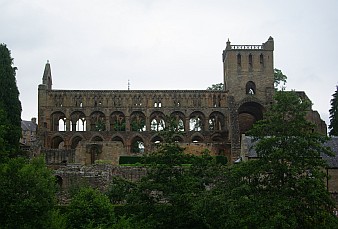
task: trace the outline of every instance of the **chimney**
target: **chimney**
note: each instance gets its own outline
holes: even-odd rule
[[[31,117],[31,122],[35,124],[37,124],[36,121],[37,120],[34,116],[32,119]]]

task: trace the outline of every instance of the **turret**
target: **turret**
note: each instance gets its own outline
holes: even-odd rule
[[[42,80],[42,84],[47,86],[47,89],[50,90],[52,89],[52,80],[51,69],[49,61],[47,59],[47,63],[46,63],[44,71]]]

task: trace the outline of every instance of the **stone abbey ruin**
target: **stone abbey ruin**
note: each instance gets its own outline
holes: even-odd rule
[[[41,143],[41,150],[45,153],[47,164],[71,163],[83,165],[92,165],[98,160],[109,161],[113,166],[118,164],[120,156],[133,156],[142,155],[155,149],[157,144],[164,141],[160,133],[168,124],[168,120],[174,120],[175,126],[178,133],[175,139],[189,153],[197,154],[206,149],[210,150],[212,155],[225,155],[230,163],[241,157],[241,136],[250,129],[255,121],[262,119],[266,106],[273,102],[274,88],[274,63],[273,59],[274,43],[272,36],[263,45],[233,45],[228,41],[222,55],[224,74],[223,78],[224,90],[214,91],[208,90],[57,90],[52,88],[52,77],[50,63],[45,64],[42,82],[38,88],[38,137]],[[308,119],[315,123],[319,132],[326,133],[326,124],[321,119],[317,111],[309,110]],[[300,97],[307,98],[304,92],[299,92]]]

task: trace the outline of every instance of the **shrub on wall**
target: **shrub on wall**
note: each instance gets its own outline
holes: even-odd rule
[[[120,156],[119,160],[119,164],[132,164],[141,163],[142,157],[138,156]]]
[[[216,163],[220,164],[225,165],[226,165],[228,161],[226,156],[222,155],[217,155],[216,157],[215,155]]]

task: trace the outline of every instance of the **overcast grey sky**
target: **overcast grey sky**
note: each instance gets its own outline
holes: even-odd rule
[[[45,64],[48,59],[51,64],[54,89],[127,89],[128,78],[132,89],[205,89],[212,84],[223,82],[221,55],[228,37],[233,44],[262,44],[272,35],[276,44],[274,55],[275,67],[281,69],[288,77],[287,89],[304,90],[314,104],[314,108],[328,124],[330,101],[338,83],[337,67],[338,63],[338,1],[334,0],[259,0],[255,1],[231,0],[59,0],[0,0],[0,42],[6,44],[11,51],[17,71],[17,82],[23,109],[22,119],[27,120],[37,116],[37,87],[41,82]]]

